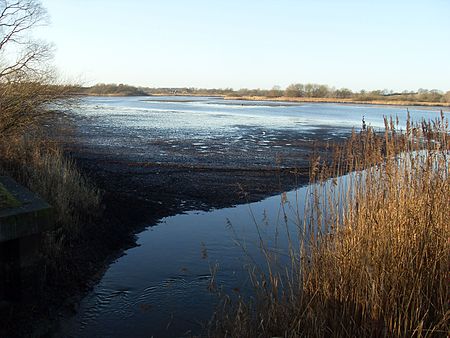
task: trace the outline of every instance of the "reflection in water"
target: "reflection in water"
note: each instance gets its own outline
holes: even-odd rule
[[[99,336],[106,337],[121,337],[125,336],[142,337],[171,337],[200,332],[203,324],[210,319],[218,300],[215,293],[210,292],[211,270],[217,267],[214,283],[228,293],[250,294],[251,286],[247,271],[248,266],[255,264],[265,271],[265,260],[260,249],[262,239],[270,251],[279,253],[279,263],[283,264],[287,250],[289,235],[298,244],[299,236],[310,236],[298,230],[303,221],[303,209],[308,198],[313,199],[311,187],[307,186],[259,202],[206,212],[191,212],[163,219],[157,226],[149,228],[138,235],[138,247],[127,250],[125,255],[112,264],[100,282],[82,302],[77,315],[63,324],[60,336],[85,337]],[[346,181],[347,175],[340,179]]]
[[[126,254],[111,265],[100,282],[82,302],[78,314],[68,322],[64,323],[60,336],[86,337],[99,336],[123,337],[132,334],[133,337],[164,336],[178,336],[184,334],[187,329],[198,331],[201,327],[200,323],[209,320],[218,298],[209,291],[211,273],[211,269],[217,262],[218,266],[216,284],[229,291],[234,289],[244,293],[249,286],[249,281],[244,265],[250,262],[247,255],[257,262],[262,262],[257,233],[252,217],[255,216],[262,236],[272,245],[282,248],[286,248],[286,235],[280,211],[281,205],[291,203],[293,209],[297,199],[300,203],[305,198],[306,187],[280,196],[274,196],[260,202],[207,212],[192,212],[163,219],[158,226],[148,228],[138,236],[138,247],[127,250]],[[297,226],[290,221],[292,236],[296,232]],[[240,247],[245,247],[246,255]]]

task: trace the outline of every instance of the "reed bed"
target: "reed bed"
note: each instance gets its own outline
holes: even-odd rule
[[[335,159],[332,165],[321,163],[319,159],[313,162],[311,169],[311,190],[306,205],[296,207],[304,209],[303,217],[297,220],[298,238],[293,239],[288,251],[290,262],[280,268],[264,246],[267,268],[263,271],[255,267],[249,270],[254,292],[251,298],[225,296],[209,326],[208,336],[221,337],[412,337],[448,336],[450,320],[448,284],[449,279],[450,201],[449,155],[450,151],[448,122],[442,113],[436,120],[413,123],[408,119],[406,130],[400,132],[397,120],[385,119],[385,134],[377,134],[370,128],[359,133],[354,132],[346,144],[335,151]],[[349,172],[344,181],[338,177]]]

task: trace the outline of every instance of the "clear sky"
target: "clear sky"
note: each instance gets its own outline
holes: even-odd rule
[[[357,90],[386,88],[396,90],[426,88],[431,89],[450,90],[450,0],[210,0],[41,0],[51,16],[50,25],[37,33],[55,44],[56,64],[62,75],[91,84],[102,82],[126,83],[134,85],[158,87],[198,87],[269,88],[275,85],[284,87],[291,83],[320,83]]]

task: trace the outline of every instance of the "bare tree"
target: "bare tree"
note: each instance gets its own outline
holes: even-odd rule
[[[14,133],[20,132],[26,128],[36,125],[38,121],[49,114],[48,103],[54,103],[68,96],[68,86],[56,86],[55,76],[51,66],[52,52],[51,45],[45,42],[32,39],[31,32],[36,27],[47,23],[48,16],[46,11],[42,6],[39,0],[0,0],[0,137],[7,137]]]
[[[37,76],[41,76],[46,64],[51,57],[51,49],[50,45],[40,41],[31,40],[30,34],[33,28],[47,22],[47,13],[38,0],[0,0],[0,81],[4,82],[29,80],[33,79]]]
[[[448,91],[443,95],[442,100],[443,102],[450,103],[450,91]]]

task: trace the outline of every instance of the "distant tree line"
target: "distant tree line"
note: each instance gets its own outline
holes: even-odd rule
[[[362,90],[358,92],[354,92],[347,88],[336,88],[321,84],[308,83],[306,84],[297,83],[289,85],[286,89],[276,86],[270,89],[251,89],[243,88],[236,90],[229,88],[210,89],[204,88],[185,87],[181,88],[160,88],[138,87],[122,84],[100,84],[90,87],[77,88],[77,93],[87,95],[102,95],[131,96],[154,95],[188,95],[211,96],[246,97],[254,97],[277,98],[283,97],[290,98],[344,99],[356,101],[396,101],[450,103],[450,91],[445,93],[436,89],[430,90],[421,88],[416,91],[411,91],[395,92],[387,89],[370,91]]]
[[[400,93],[396,93],[391,91],[383,90],[365,91],[363,90],[353,95],[356,100],[367,101],[379,100],[396,101],[426,102],[446,103],[450,103],[450,91],[445,93],[441,91],[435,89],[431,90],[421,88],[416,92],[412,92],[404,91]]]
[[[405,91],[398,93],[386,89],[369,91],[363,90],[355,92],[347,88],[336,88],[321,84],[302,84],[298,83],[289,85],[284,91],[276,86],[269,90],[253,89],[241,89],[233,93],[237,96],[263,96],[267,97],[310,98],[322,98],[345,99],[351,99],[359,101],[403,101],[426,102],[445,102],[450,103],[450,91],[445,93],[436,89],[430,90],[421,88],[417,92]]]
[[[126,96],[145,96],[149,94],[140,88],[124,84],[107,84],[101,83],[95,85],[91,87],[79,87],[75,89],[78,94],[93,95],[97,95],[99,96],[103,95]]]
[[[192,87],[180,88],[150,88],[142,88],[147,94],[152,95],[194,95],[217,96],[232,96],[235,91],[231,88],[226,88],[222,89],[222,88],[217,89],[197,88]]]
[[[349,99],[357,101],[400,101],[423,102],[437,102],[450,103],[450,91],[445,93],[441,91],[437,90],[420,89],[416,91],[404,91],[400,93],[385,89],[369,91],[363,90],[355,92],[347,88],[339,88],[331,87],[327,85],[310,83],[306,84],[297,83],[289,85],[284,91],[278,85],[270,89],[254,89],[242,88],[234,91],[232,88],[218,89],[186,88],[143,88],[141,89],[150,95],[214,95],[240,97],[258,97],[277,98],[281,97],[294,98],[312,98]]]

